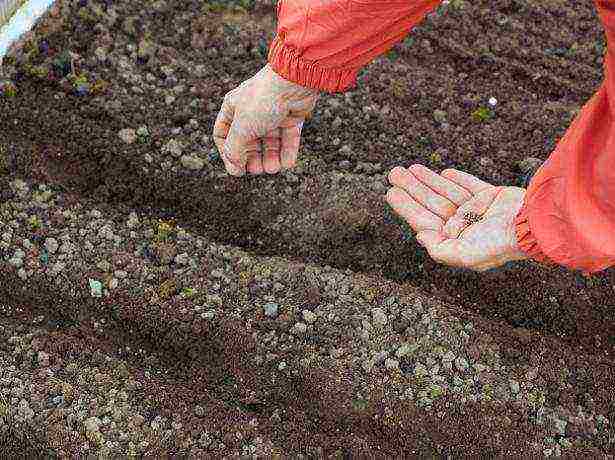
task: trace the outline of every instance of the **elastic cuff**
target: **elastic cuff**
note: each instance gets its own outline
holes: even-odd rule
[[[336,68],[325,68],[315,63],[308,61],[302,59],[296,55],[296,51],[283,43],[283,34],[275,37],[270,46],[268,57],[268,61],[271,67],[277,74],[286,79],[302,86],[332,93],[343,92],[356,85],[356,81],[358,69],[352,70]]]
[[[546,256],[541,250],[536,239],[532,233],[529,225],[525,202],[514,220],[518,249],[523,252],[529,257],[535,261],[547,266],[559,265]]]

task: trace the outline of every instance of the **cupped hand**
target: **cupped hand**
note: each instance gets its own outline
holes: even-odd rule
[[[513,186],[494,186],[464,172],[449,168],[438,174],[417,163],[407,168],[395,167],[389,172],[388,180],[393,185],[386,194],[386,202],[417,232],[416,238],[436,262],[455,267],[461,267],[481,272],[500,266],[510,261],[528,259],[527,255],[518,249],[515,231],[514,219],[523,204],[525,189]],[[466,222],[467,212],[479,216],[480,220],[473,223]]]
[[[319,91],[296,84],[277,75],[267,64],[256,74],[226,94],[214,125],[213,138],[228,173],[234,176],[243,176],[247,172],[254,174],[260,174],[264,171],[270,174],[295,167],[297,159],[303,122],[311,115],[319,95]]]

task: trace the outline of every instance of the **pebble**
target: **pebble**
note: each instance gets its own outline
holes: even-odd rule
[[[47,353],[42,351],[38,351],[38,360],[39,366],[44,367],[50,366],[49,365],[50,355]]]
[[[292,333],[296,335],[302,335],[306,333],[307,331],[307,326],[305,323],[299,322],[295,324],[291,330],[291,334]]]
[[[174,139],[170,139],[164,146],[163,149],[162,149],[164,153],[169,153],[175,157],[180,157],[182,153],[183,147],[183,145],[178,141]]]
[[[25,419],[30,419],[34,416],[34,412],[29,406],[29,404],[27,400],[22,398],[19,403],[18,410],[19,414]]]
[[[435,110],[433,113],[434,120],[440,123],[443,123],[446,119],[446,112],[442,110]]]
[[[265,304],[264,307],[265,315],[270,318],[274,318],[278,316],[279,305],[275,303],[269,303]]]
[[[375,308],[373,309],[372,310],[372,315],[373,321],[375,325],[381,327],[387,324],[387,317],[385,311],[380,308]]]
[[[306,322],[310,324],[315,322],[317,318],[315,314],[311,311],[306,309],[304,309],[302,313],[303,313],[303,316]]]
[[[517,166],[521,171],[524,174],[531,172],[538,168],[542,165],[543,161],[542,159],[531,157],[527,157],[517,163]]]
[[[194,412],[197,417],[202,417],[205,415],[205,411],[203,407],[199,405],[198,405],[194,407]]]
[[[462,357],[457,357],[455,360],[455,365],[458,370],[462,372],[466,371],[467,370],[469,366],[467,360]]]
[[[137,137],[136,133],[134,129],[126,128],[121,130],[120,130],[118,134],[121,139],[126,143],[128,144],[132,144],[136,141]]]
[[[184,265],[188,264],[190,259],[188,254],[185,252],[177,255],[175,258],[174,260],[176,264],[180,265]]]
[[[195,170],[199,170],[203,168],[204,166],[204,161],[201,159],[197,157],[188,155],[183,155],[180,160],[183,167],[188,169]]]

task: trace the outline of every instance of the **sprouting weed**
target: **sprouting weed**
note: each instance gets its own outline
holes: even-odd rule
[[[169,279],[160,285],[157,292],[159,299],[163,300],[167,300],[173,295],[177,292],[177,285],[174,279]]]
[[[546,399],[544,395],[541,391],[536,390],[532,390],[528,395],[528,400],[530,404],[534,407],[538,407],[543,405],[545,403]]]
[[[106,90],[110,84],[106,81],[101,79],[97,79],[92,86],[91,90],[93,94],[103,94]]]
[[[159,220],[157,228],[157,232],[154,238],[158,241],[166,241],[170,237],[171,233],[175,231],[176,223],[174,220],[166,221]]]
[[[39,229],[42,227],[42,223],[37,215],[32,215],[28,220],[28,222],[33,230]]]
[[[407,84],[405,83],[400,79],[393,79],[390,84],[391,90],[394,95],[398,98],[400,98],[404,97],[407,93]]]
[[[449,4],[451,9],[457,10],[461,10],[465,8],[466,4],[467,3],[463,0],[451,0]]]
[[[477,121],[481,122],[489,119],[493,117],[494,115],[493,111],[489,108],[485,107],[481,107],[472,112],[472,116],[475,121]]]
[[[399,57],[399,54],[397,50],[394,47],[390,49],[385,55],[387,58],[388,59],[392,61],[396,61]]]
[[[436,152],[432,152],[429,156],[431,162],[435,164],[439,164],[442,162],[441,155]]]
[[[423,147],[423,148],[428,146],[431,145],[432,142],[429,136],[425,136],[419,135],[417,138],[416,142],[419,147]]]
[[[181,296],[184,298],[191,298],[195,296],[197,292],[196,289],[187,287],[184,287],[181,292]]]
[[[16,94],[16,88],[14,84],[12,82],[8,81],[3,81],[5,82],[0,82],[0,95],[2,95],[8,97],[14,97]]]
[[[82,73],[83,74],[81,74],[77,76],[69,76],[69,79],[72,79],[73,86],[77,87],[80,86],[84,85],[88,83],[88,80],[86,75]]]

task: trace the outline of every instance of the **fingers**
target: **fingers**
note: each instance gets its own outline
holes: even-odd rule
[[[419,232],[425,230],[442,230],[445,221],[440,217],[429,210],[415,200],[402,188],[395,186],[387,190],[386,200],[396,213],[400,215],[411,227],[415,231]]]
[[[406,191],[415,201],[419,203],[425,208],[441,218],[445,221],[449,218],[454,215],[457,209],[457,205],[438,192],[430,188],[435,183],[429,175],[421,171],[428,185],[426,185],[415,177],[412,173],[401,167],[394,167],[389,174],[389,181],[394,185]],[[447,180],[442,178],[437,185],[440,190],[448,191],[449,195],[455,195],[458,201],[470,194],[452,183],[447,184]],[[438,174],[432,173],[436,176]]]
[[[449,200],[457,206],[460,206],[472,197],[472,194],[467,190],[454,182],[422,165],[418,164],[414,164],[408,168],[408,171],[414,175],[417,179],[428,187]]]
[[[260,146],[260,141],[256,140],[249,144],[254,144],[247,153],[247,162],[246,167],[248,172],[255,175],[262,174],[264,170],[263,166],[262,155],[262,150]]]
[[[238,129],[237,120],[234,119],[234,108],[230,101],[230,99],[227,95],[224,99],[220,110],[215,121],[213,135],[214,141],[227,170],[232,176],[240,176],[245,174],[245,170],[246,156],[244,151],[247,147],[247,143],[243,138]]]
[[[440,175],[468,191],[472,194],[475,195],[486,189],[493,187],[490,183],[485,182],[474,176],[465,172],[454,169],[445,169]]]
[[[283,127],[281,130],[281,144],[280,159],[282,168],[289,169],[295,167],[297,160],[298,152],[300,144],[302,127],[304,122],[302,118],[293,118],[288,119],[289,124],[293,123],[289,126]]]
[[[274,174],[280,171],[280,153],[281,139],[280,128],[276,128],[269,131],[266,137],[263,138],[263,170],[269,174]]]

